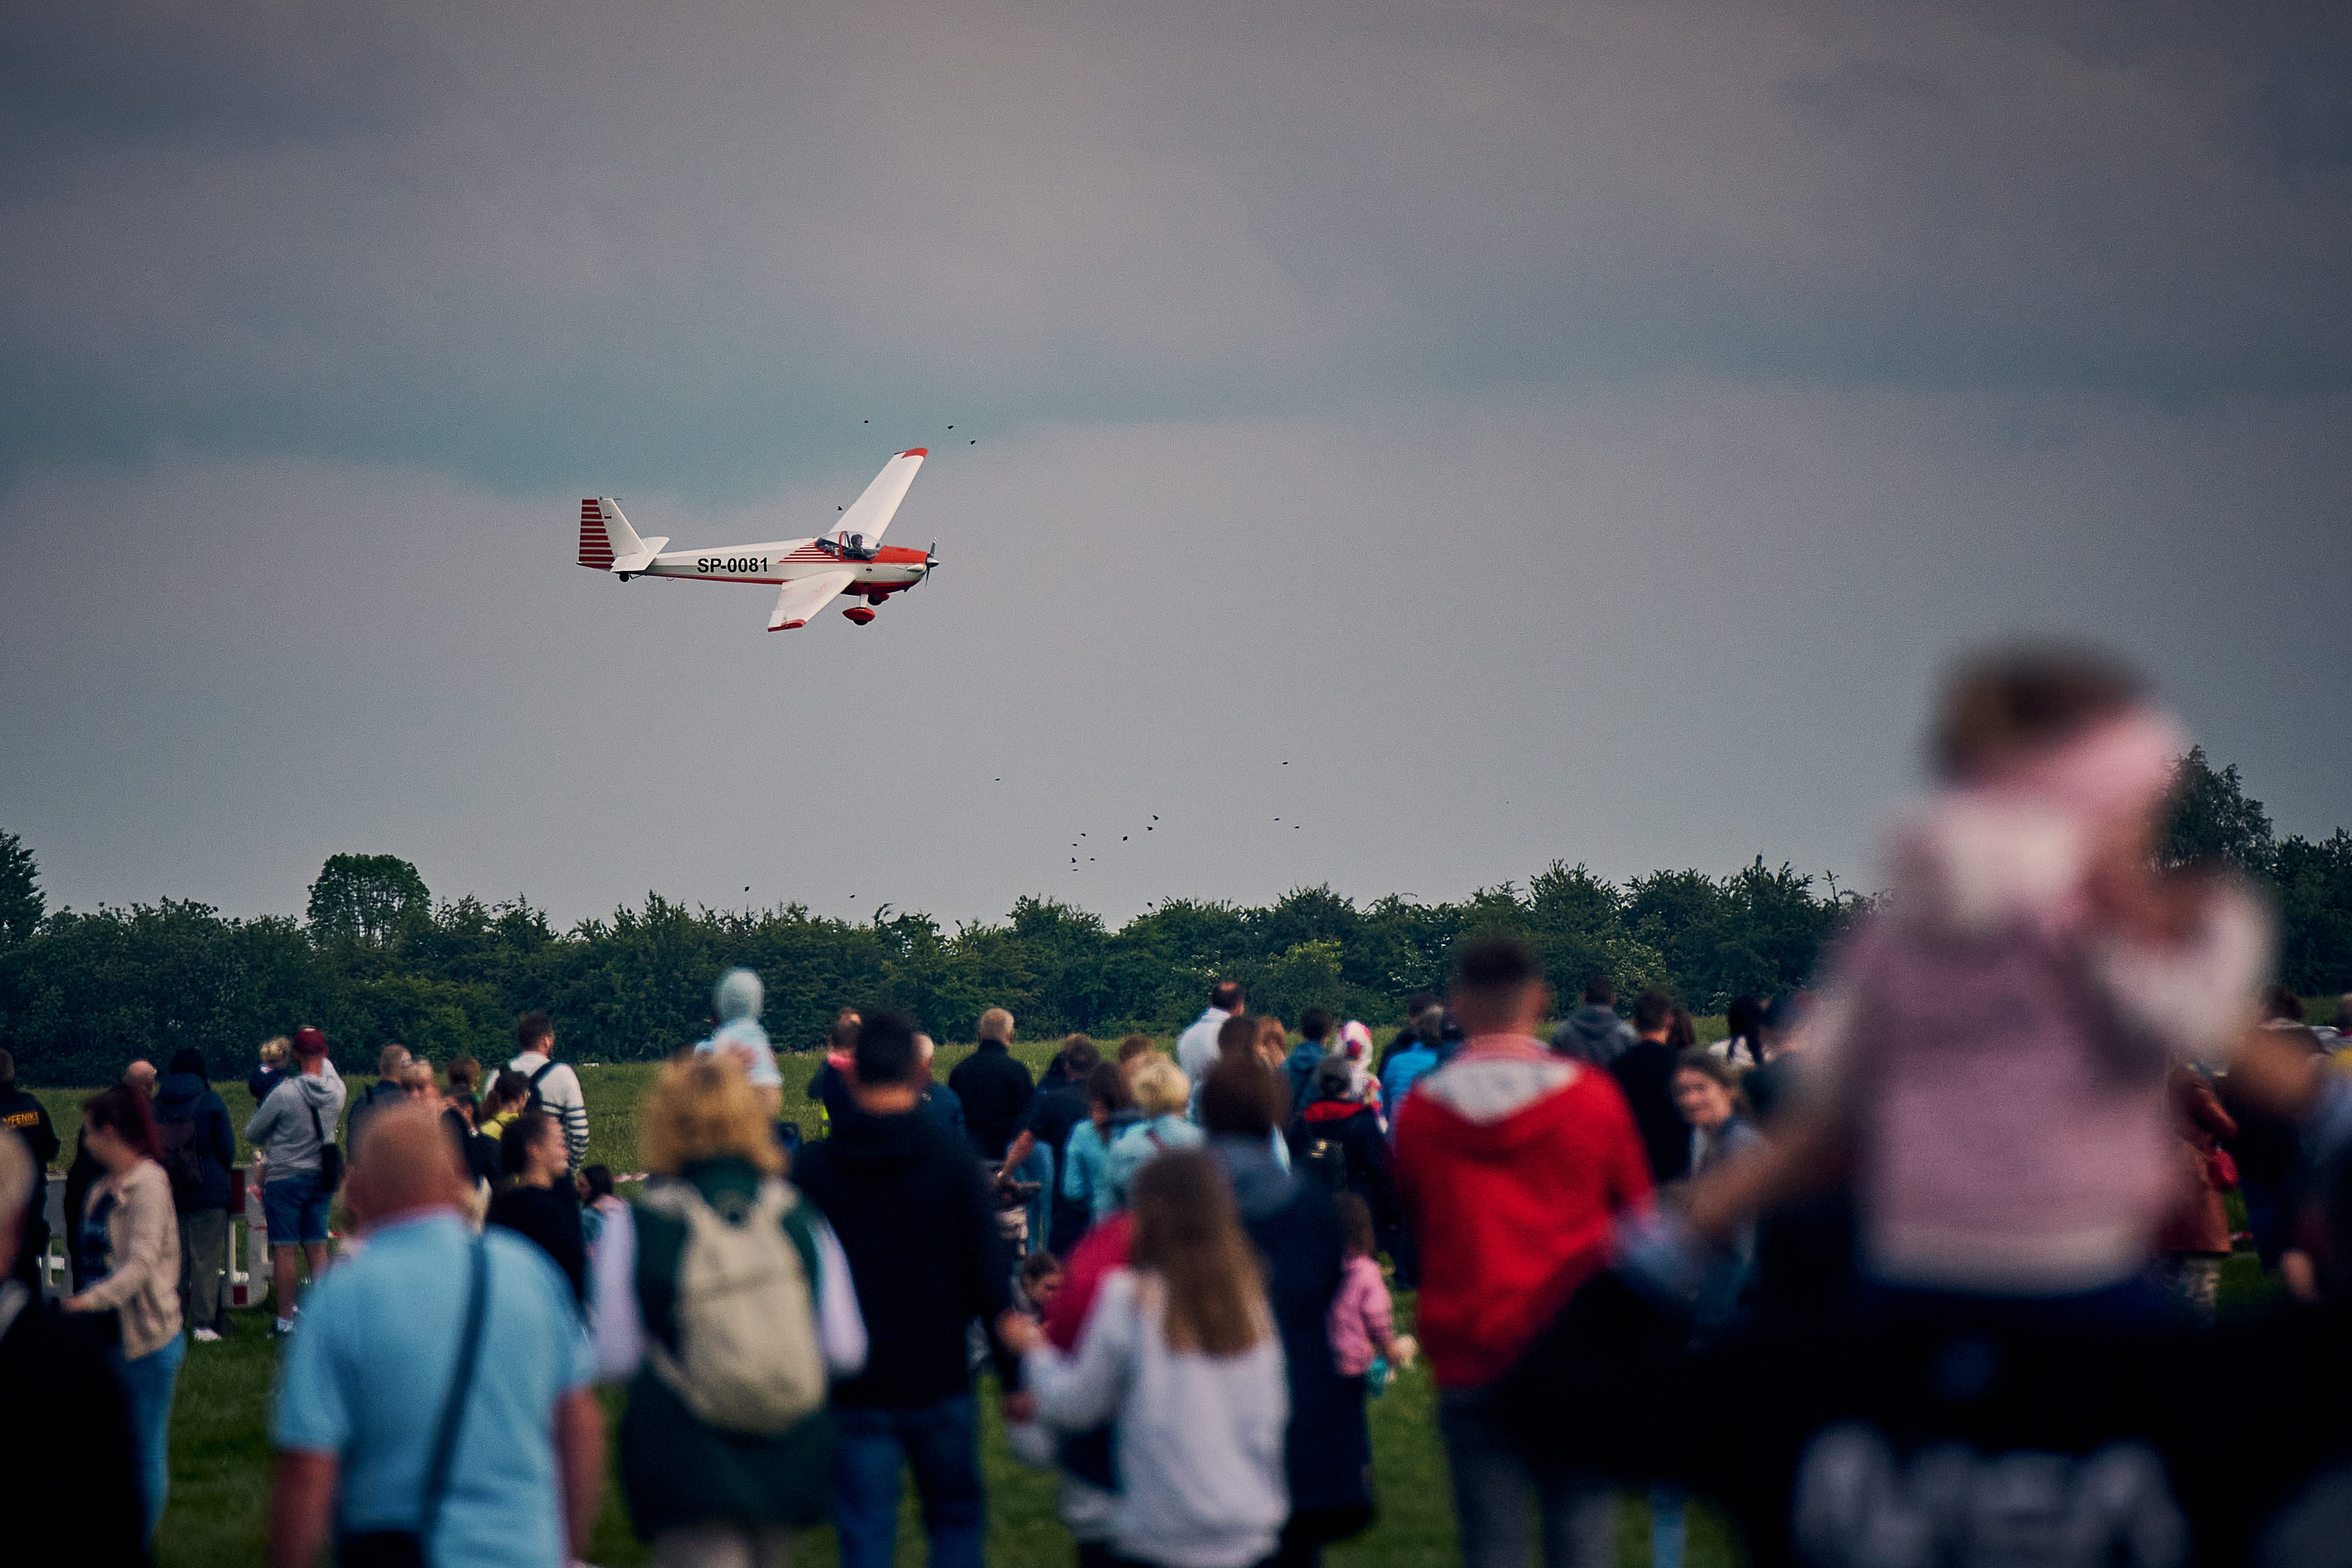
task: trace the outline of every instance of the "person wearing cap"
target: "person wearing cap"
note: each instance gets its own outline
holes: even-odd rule
[[[696,1053],[717,1053],[733,1058],[745,1068],[747,1079],[766,1107],[770,1121],[774,1121],[782,1104],[782,1081],[770,1038],[758,1018],[763,1005],[763,985],[755,972],[739,966],[725,973],[714,987],[714,1016],[717,1025],[711,1037],[696,1043]]]
[[[280,1335],[292,1332],[296,1300],[298,1248],[307,1262],[314,1284],[328,1268],[328,1214],[332,1196],[321,1175],[324,1145],[331,1141],[347,1096],[344,1085],[329,1057],[323,1033],[314,1026],[304,1026],[292,1037],[294,1071],[269,1094],[245,1128],[245,1138],[259,1151],[268,1167],[262,1194],[278,1314],[273,1331]]]

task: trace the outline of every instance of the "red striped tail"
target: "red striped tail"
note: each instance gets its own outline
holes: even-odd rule
[[[602,571],[610,570],[614,558],[598,499],[587,498],[582,501],[581,524],[578,565]]]

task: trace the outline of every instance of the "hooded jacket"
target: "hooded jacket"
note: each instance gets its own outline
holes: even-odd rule
[[[1391,1152],[1386,1136],[1371,1107],[1356,1101],[1326,1096],[1307,1106],[1293,1118],[1286,1135],[1294,1170],[1305,1163],[1311,1147],[1318,1142],[1336,1142],[1344,1153],[1347,1170],[1346,1186],[1367,1202],[1377,1231],[1384,1236],[1393,1229],[1399,1216]]]
[[[301,1174],[317,1174],[320,1169],[321,1132],[331,1142],[346,1097],[345,1087],[331,1060],[321,1059],[320,1073],[291,1073],[265,1100],[245,1128],[245,1138],[256,1147],[267,1163],[266,1181],[272,1183]],[[316,1132],[311,1112],[317,1111]]]
[[[1579,1287],[1607,1265],[1614,1216],[1647,1206],[1653,1189],[1645,1152],[1621,1091],[1611,1076],[1548,1053],[1532,1038],[1489,1036],[1470,1040],[1452,1063],[1424,1077],[1400,1110],[1396,1163],[1405,1210],[1422,1247],[1419,1333],[1440,1388],[1475,1388],[1502,1377]]]
[[[1637,1042],[1633,1029],[1609,1005],[1589,1003],[1580,1007],[1559,1026],[1551,1039],[1551,1048],[1558,1053],[1604,1069],[1612,1066],[1616,1058]]]
[[[200,1184],[194,1191],[174,1190],[174,1208],[181,1213],[226,1208],[229,1201],[229,1168],[235,1162],[236,1148],[232,1127],[224,1101],[198,1072],[175,1072],[165,1075],[158,1084],[152,1108],[158,1123],[194,1123],[194,1149],[203,1173]]]
[[[864,1373],[835,1385],[832,1397],[838,1405],[906,1409],[970,1394],[966,1330],[975,1317],[990,1327],[1010,1303],[1011,1259],[1001,1237],[989,1188],[970,1152],[921,1109],[879,1117],[852,1108],[835,1119],[831,1137],[804,1145],[794,1162],[793,1182],[826,1217],[846,1256],[871,1346]],[[1013,1363],[999,1356],[1010,1388]]]
[[[1255,1138],[1217,1136],[1206,1147],[1226,1170],[1244,1226],[1265,1264],[1266,1295],[1283,1345],[1291,1417],[1286,1436],[1286,1474],[1293,1513],[1318,1515],[1317,1535],[1327,1539],[1352,1533],[1369,1521],[1370,1447],[1364,1399],[1358,1386],[1339,1374],[1328,1335],[1328,1310],[1344,1280],[1345,1260],[1339,1218],[1328,1194],[1278,1167],[1265,1143]]]

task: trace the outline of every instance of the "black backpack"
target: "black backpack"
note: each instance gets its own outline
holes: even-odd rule
[[[1320,1182],[1327,1191],[1335,1194],[1347,1190],[1349,1184],[1349,1160],[1344,1142],[1337,1137],[1310,1137],[1305,1144],[1297,1166],[1301,1173]]]
[[[525,1108],[527,1112],[546,1113],[546,1105],[541,1096],[540,1085],[558,1063],[551,1059],[531,1074],[529,1079],[529,1093]]]
[[[201,1190],[205,1180],[205,1160],[197,1137],[197,1124],[193,1117],[184,1121],[158,1121],[157,1129],[161,1164],[175,1194],[192,1194]]]

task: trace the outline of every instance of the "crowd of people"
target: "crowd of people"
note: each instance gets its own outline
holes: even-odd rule
[[[2160,1390],[2202,1377],[2273,1413],[2347,1394],[2339,1306],[2352,1291],[2352,1088],[2294,996],[2263,992],[2273,931],[2262,902],[2226,877],[2158,868],[2151,839],[2181,733],[2129,673],[2084,653],[2029,649],[1985,658],[1958,675],[1935,727],[1936,788],[1890,834],[1889,898],[1843,933],[1812,992],[1732,1000],[1717,1042],[1663,989],[1620,1000],[1601,973],[1563,1010],[1533,952],[1505,933],[1465,941],[1445,994],[1417,994],[1384,1051],[1363,1024],[1310,1007],[1293,1031],[1225,981],[1174,1046],[1070,1037],[1034,1078],[999,1007],[943,1085],[917,1021],[890,1008],[843,1008],[809,1085],[822,1136],[779,1120],[783,1079],[748,970],[719,977],[710,1035],[667,1061],[639,1112],[642,1191],[586,1163],[588,1109],[544,1013],[525,1016],[506,1067],[431,1066],[388,1047],[338,1140],[347,1093],[316,1028],[268,1045],[248,1087],[281,1358],[269,1559],[559,1565],[584,1552],[608,1461],[598,1383],[626,1386],[616,1464],[632,1525],[666,1565],[782,1565],[799,1531],[830,1521],[849,1568],[896,1563],[902,1477],[912,1474],[930,1562],[978,1565],[988,1529],[975,1379],[994,1376],[1013,1455],[1055,1477],[1055,1508],[1080,1567],[1307,1568],[1379,1517],[1369,1405],[1398,1375],[1429,1377],[1463,1563],[1475,1568],[1613,1562],[1619,1496],[1645,1489],[1654,1568],[1677,1568],[1690,1494],[1727,1509],[1753,1561],[1843,1564],[2334,1562],[2352,1516],[2352,1446],[2332,1433],[2230,1441]],[[72,1407],[68,1447],[0,1451],[0,1474],[65,1478],[121,1507],[57,1544],[79,1561],[141,1562],[165,1501],[170,1409],[186,1344],[216,1339],[232,1124],[198,1058],[132,1071],[86,1103],[67,1202],[70,1288],[53,1312],[37,1306],[38,1175],[60,1142],[1,1057],[0,1248],[16,1268],[0,1304],[0,1392]],[[2231,1189],[2242,1190],[2254,1258],[2302,1307],[2252,1330],[2216,1321]]]

